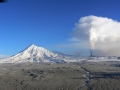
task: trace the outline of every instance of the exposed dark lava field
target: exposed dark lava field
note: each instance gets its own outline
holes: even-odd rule
[[[36,63],[10,64],[1,64],[0,67],[0,90],[119,90],[120,86],[119,84],[120,82],[120,62],[80,62],[78,63]]]

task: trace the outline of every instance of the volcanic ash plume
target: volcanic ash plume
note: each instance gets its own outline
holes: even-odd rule
[[[90,42],[90,45],[92,50],[93,50],[95,45],[94,45],[96,41],[97,43],[97,34],[93,28],[90,30],[90,40],[89,38]]]
[[[114,55],[118,56],[119,55],[120,57],[120,22],[116,21],[106,17],[101,17],[90,15],[91,16],[87,16],[80,18],[79,22],[75,24],[76,26],[73,31],[72,36],[75,38],[80,40],[81,41],[88,41],[89,39],[90,45],[91,50],[97,51],[97,53],[105,55]]]

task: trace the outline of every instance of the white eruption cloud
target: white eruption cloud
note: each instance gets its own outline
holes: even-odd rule
[[[79,22],[75,24],[76,27],[74,29],[72,33],[73,38],[80,41],[89,41],[90,43],[90,48],[94,51],[95,51],[100,54],[103,55],[113,55],[117,56],[119,55],[120,57],[120,22],[116,21],[106,17],[101,17],[90,15],[91,16],[87,16],[80,18]]]

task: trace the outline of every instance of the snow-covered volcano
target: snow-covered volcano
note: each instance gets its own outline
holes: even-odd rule
[[[1,63],[13,63],[28,62],[62,62],[65,60],[62,60],[62,56],[59,55],[49,51],[50,50],[44,49],[46,48],[36,46],[36,45],[33,44],[28,47],[28,48],[17,54],[8,58],[1,60]]]

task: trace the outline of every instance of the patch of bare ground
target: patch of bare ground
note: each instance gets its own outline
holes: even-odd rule
[[[82,82],[86,79],[83,76],[84,72],[85,74],[86,72],[79,68],[78,68],[79,66],[78,65],[73,63],[59,64],[52,64],[52,65],[48,63],[38,64],[37,63],[33,64],[29,63],[30,64],[6,64],[0,65],[0,68],[4,68],[7,70],[4,70],[0,69],[0,73],[3,73],[0,76],[0,90],[77,90],[84,85],[84,82]]]

